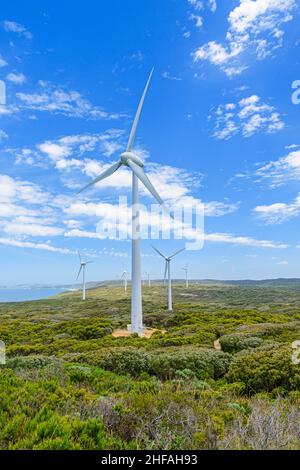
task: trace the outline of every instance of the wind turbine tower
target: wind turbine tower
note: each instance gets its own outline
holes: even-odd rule
[[[122,274],[121,278],[123,281],[124,290],[126,293],[127,289],[127,283],[128,285],[127,276],[127,272],[125,269]]]
[[[82,270],[82,300],[85,301],[86,299],[86,286],[85,271],[86,265],[92,263],[92,261],[82,261],[82,259],[79,250],[78,253],[80,264],[80,266],[78,274],[76,279],[77,281],[79,277]]]
[[[144,273],[145,277],[145,282],[146,280],[149,288],[151,287],[150,273],[148,272],[146,272]]]
[[[173,310],[172,299],[172,287],[171,274],[170,265],[171,261],[176,255],[185,250],[184,248],[177,251],[171,255],[166,257],[163,253],[153,246],[152,247],[159,255],[165,259],[165,261],[164,283],[167,276],[168,276],[168,310],[171,311]]]
[[[189,286],[188,275],[188,266],[187,264],[182,268],[185,272],[185,280],[186,288],[190,287]]]

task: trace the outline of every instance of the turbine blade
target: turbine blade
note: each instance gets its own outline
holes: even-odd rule
[[[152,184],[142,168],[134,162],[130,160],[129,159],[127,163],[134,173],[148,190],[157,201],[168,214],[172,219],[174,218],[165,204]]]
[[[165,282],[167,274],[168,265],[168,261],[166,259],[165,264],[164,278],[164,282]]]
[[[146,94],[150,83],[154,68],[152,68],[142,96],[137,109],[133,124],[131,130],[130,136],[128,142],[126,151],[131,151],[132,146],[134,142],[136,131],[143,105]]]
[[[166,259],[165,255],[162,254],[157,248],[152,245],[151,245],[154,250],[161,256],[165,259]]]
[[[183,248],[179,250],[175,252],[175,253],[170,256],[169,257],[170,260],[172,258],[181,252],[186,250],[184,249],[186,248]]]
[[[77,281],[78,279],[82,269],[82,265],[81,265],[77,276],[76,279]]]
[[[122,164],[122,162],[120,161],[114,164],[102,173],[100,175],[87,185],[77,192],[77,194],[79,194],[95,184],[100,181],[110,176],[116,171],[117,171]]]
[[[78,252],[78,256],[81,264],[82,261],[81,256],[79,251]]]
[[[89,261],[85,262],[86,265],[89,264],[93,263],[93,261]]]

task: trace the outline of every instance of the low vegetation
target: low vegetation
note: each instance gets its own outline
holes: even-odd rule
[[[173,314],[165,311],[166,291],[159,283],[144,289],[145,325],[166,331],[157,332],[148,340],[136,336],[116,338],[111,334],[116,328],[126,328],[130,314],[130,291],[126,294],[117,286],[109,285],[89,290],[86,303],[81,302],[80,293],[66,293],[51,299],[32,302],[1,304],[0,340],[6,343],[7,360],[0,370],[0,449],[300,449],[300,366],[291,363],[292,342],[300,338],[300,283],[235,284],[192,283],[188,290],[181,284],[175,284],[175,305]],[[221,346],[220,352],[213,347],[217,339]]]

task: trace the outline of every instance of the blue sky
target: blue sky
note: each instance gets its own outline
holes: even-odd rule
[[[300,106],[292,103],[292,83],[300,78],[299,61],[300,43],[299,26],[299,8],[295,0],[246,0],[225,1],[172,0],[88,2],[46,1],[38,9],[34,1],[13,1],[2,6],[0,29],[0,79],[5,82],[7,94],[6,105],[0,105],[0,253],[3,266],[0,276],[0,285],[26,283],[72,283],[76,274],[78,249],[95,262],[88,269],[88,280],[117,279],[124,268],[130,271],[130,245],[128,241],[102,240],[95,237],[96,223],[103,220],[109,223],[119,194],[130,196],[130,173],[125,169],[90,192],[76,197],[76,191],[118,158],[126,143],[137,104],[151,68],[155,69],[138,130],[135,149],[145,160],[147,173],[166,201],[171,205],[184,200],[205,203],[205,242],[203,250],[183,253],[173,262],[174,277],[183,277],[182,265],[189,263],[190,277],[227,279],[281,277],[298,277],[300,252],[299,226],[300,204]],[[163,263],[153,252],[149,241],[143,241],[143,271],[149,271],[154,278],[162,275]],[[156,245],[166,252],[181,248],[184,242],[160,240]],[[149,206],[154,200],[142,190],[142,202]]]

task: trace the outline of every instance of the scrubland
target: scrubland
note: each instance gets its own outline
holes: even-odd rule
[[[166,331],[155,333],[149,340],[137,337],[113,338],[113,329],[126,328],[130,317],[130,289],[126,294],[120,286],[110,285],[88,290],[86,302],[82,302],[78,292],[66,293],[50,299],[32,302],[0,304],[0,339],[6,343],[7,361],[0,368],[0,449],[254,449],[300,449],[300,366],[292,363],[292,342],[300,339],[300,282],[239,285],[193,282],[187,290],[181,282],[174,285],[174,309],[172,313],[166,311],[166,289],[159,283],[143,288],[145,325]],[[216,339],[221,343],[221,352],[213,348]]]

